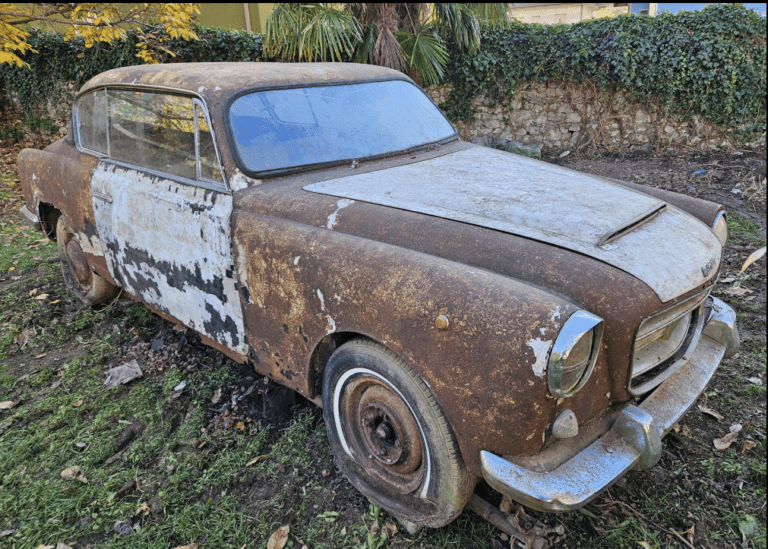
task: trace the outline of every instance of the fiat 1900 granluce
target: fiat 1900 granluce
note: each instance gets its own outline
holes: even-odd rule
[[[88,305],[108,303],[121,292],[162,316],[198,332],[203,341],[322,406],[331,447],[342,472],[370,500],[410,524],[438,527],[454,519],[467,503],[479,478],[515,501],[538,510],[567,511],[582,506],[631,469],[652,467],[661,457],[663,437],[698,398],[723,358],[735,353],[739,344],[733,309],[710,294],[719,272],[727,230],[723,206],[686,196],[576,172],[533,159],[463,142],[430,98],[404,74],[379,67],[348,64],[204,63],[128,67],[108,71],[88,81],[75,98],[70,133],[44,150],[23,150],[18,159],[26,205],[22,213],[58,244],[66,283]]]

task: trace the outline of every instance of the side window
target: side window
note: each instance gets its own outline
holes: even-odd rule
[[[194,180],[197,176],[195,148],[194,119],[192,98],[163,94],[121,90],[109,90],[109,128],[110,158],[136,165]]]
[[[200,182],[207,182],[208,186],[224,190],[225,186],[209,122],[201,101],[190,97],[153,92],[115,89],[103,89],[80,96],[75,106],[77,142],[81,148],[102,154],[111,159]]]
[[[85,148],[108,156],[107,125],[106,115],[107,111],[107,103],[106,90],[102,89],[85,95],[79,98],[76,108],[76,127],[80,145]]]

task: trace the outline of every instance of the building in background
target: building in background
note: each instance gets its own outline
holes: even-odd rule
[[[197,18],[198,23],[205,26],[236,30],[243,30],[256,33],[264,33],[266,29],[266,19],[275,7],[275,3],[201,3],[200,8],[200,13]]]
[[[509,14],[516,20],[526,23],[538,23],[547,25],[554,24],[566,24],[593,19],[632,13],[644,15],[655,15],[657,11],[657,3],[528,3],[523,4],[514,4]]]

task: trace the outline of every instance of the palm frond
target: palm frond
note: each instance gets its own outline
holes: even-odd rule
[[[354,58],[355,63],[374,63],[374,52],[378,36],[378,30],[375,22],[370,22],[364,30],[362,40],[358,45]]]
[[[467,3],[436,3],[428,24],[433,25],[443,37],[452,39],[461,50],[472,52],[476,52],[480,44],[480,27],[476,16]]]
[[[393,3],[377,3],[378,13],[377,25],[378,31],[378,35],[374,49],[374,60],[376,64],[397,70],[401,70],[406,61],[406,57],[395,34],[398,30],[399,26],[399,21],[397,11],[397,4]]]
[[[471,3],[466,4],[479,21],[488,25],[495,30],[502,29],[506,29],[510,28],[511,18],[509,14],[509,10],[514,7],[514,3]]]
[[[326,60],[327,56],[333,61],[342,60],[342,54],[351,55],[357,43],[362,40],[359,22],[349,13],[341,10],[330,4],[319,3],[311,4],[292,4],[280,3],[267,19],[265,38],[265,48],[267,55],[280,57],[284,59],[303,61]]]
[[[444,42],[432,29],[423,26],[418,32],[414,33],[402,30],[397,33],[397,37],[405,53],[408,57],[408,67],[415,67],[426,86],[439,83],[444,73],[444,69],[448,59],[448,52]]]

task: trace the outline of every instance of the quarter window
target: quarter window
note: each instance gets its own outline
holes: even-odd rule
[[[77,102],[76,117],[79,143],[81,147],[100,153],[114,160],[192,180],[209,182],[223,188],[223,180],[209,124],[201,103],[190,97],[141,91],[104,89],[82,96]]]

